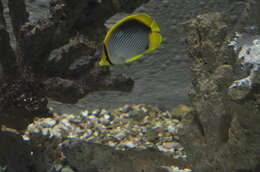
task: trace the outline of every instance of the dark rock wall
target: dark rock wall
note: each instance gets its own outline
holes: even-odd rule
[[[8,168],[4,171],[8,172],[12,172],[17,171],[17,168],[19,168],[19,172],[29,172],[32,170],[31,165],[32,160],[30,155],[31,151],[31,149],[27,143],[22,138],[19,133],[11,130],[1,130],[0,133],[1,146],[0,147],[0,171],[3,171],[1,170],[2,166]],[[8,164],[8,167],[6,167],[6,164]]]
[[[16,1],[12,0],[1,2],[0,13],[0,35],[1,33],[0,46],[1,53],[0,60],[1,73],[0,98],[0,115],[2,119],[0,123],[12,128],[23,129],[36,116],[48,116],[47,101],[46,96],[65,103],[75,103],[81,98],[93,91],[104,90],[110,90],[131,91],[134,83],[132,79],[120,75],[112,76],[108,67],[101,67],[97,65],[97,59],[95,55],[98,40],[92,40],[87,36],[94,33],[101,38],[102,32],[96,32],[98,29],[103,30],[104,26],[97,22],[96,29],[92,28],[92,32],[87,32],[84,28],[78,27],[82,22],[89,22],[96,23],[87,17],[98,13],[99,8],[92,9],[92,1],[101,7],[105,4],[99,4],[98,1],[84,0],[73,2],[66,0],[62,1],[58,0],[50,2],[50,12],[48,17],[34,22],[29,21],[24,1]],[[101,16],[97,20],[104,20],[117,11],[121,10],[114,7],[113,1],[106,1],[108,7],[115,8],[112,12]],[[130,3],[129,6],[122,6],[122,10],[130,10],[144,1],[136,1],[136,3]],[[82,17],[86,17],[84,21],[79,20]],[[13,38],[10,45],[9,37]],[[120,3],[118,8],[121,8]]]
[[[244,171],[257,172],[259,168],[260,127],[259,104],[257,100],[257,89],[251,91],[248,97],[241,100],[233,100],[229,93],[228,88],[235,78],[234,72],[236,61],[236,55],[231,47],[226,46],[234,34],[234,30],[241,30],[251,24],[257,24],[256,22],[258,17],[254,15],[254,9],[257,9],[253,1],[245,1],[242,15],[230,15],[227,13],[209,13],[197,16],[195,19],[189,21],[184,25],[187,32],[187,48],[191,61],[191,68],[193,76],[193,86],[190,94],[194,110],[186,119],[187,124],[184,130],[183,141],[185,149],[190,155],[191,166],[194,172],[238,172]],[[239,12],[239,8],[233,10]]]

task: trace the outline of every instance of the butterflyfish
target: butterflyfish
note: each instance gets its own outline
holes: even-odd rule
[[[146,14],[142,13],[140,14],[136,14],[124,17],[115,23],[107,32],[103,41],[102,45],[102,49],[101,58],[98,64],[102,66],[107,65],[111,65],[128,63],[137,60],[145,54],[149,53],[154,50],[160,45],[162,41],[162,37],[160,33],[160,29],[156,21]]]

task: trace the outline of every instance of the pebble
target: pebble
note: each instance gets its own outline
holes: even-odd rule
[[[148,109],[147,109],[143,107],[141,109],[146,115],[148,113]]]
[[[71,138],[78,138],[83,139],[89,142],[104,144],[113,147],[118,150],[135,149],[152,149],[161,151],[170,154],[172,158],[179,159],[183,159],[187,158],[185,151],[179,141],[178,130],[184,126],[180,118],[174,118],[170,112],[171,111],[161,111],[159,108],[147,105],[140,104],[138,105],[126,105],[113,110],[97,109],[91,112],[89,110],[85,110],[79,114],[58,114],[51,118],[42,118],[36,119],[33,123],[29,125],[27,130],[24,136],[27,140],[32,139],[39,139],[42,134],[50,138],[58,138],[63,140]],[[184,109],[190,109],[182,106],[182,114]],[[37,134],[37,138],[33,136]]]
[[[127,105],[123,106],[123,108],[120,108],[119,111],[125,113],[126,113],[132,110],[132,107],[130,105]]]
[[[111,115],[105,114],[104,117],[105,120],[111,120],[112,119]]]
[[[129,141],[122,144],[129,148],[135,148],[137,146],[133,141]]]
[[[166,149],[171,149],[176,148],[180,146],[180,144],[176,142],[165,142],[167,143],[163,143],[163,147]]]
[[[132,113],[127,113],[122,116],[125,118],[134,118],[138,116],[138,114]]]
[[[55,171],[60,171],[61,170],[63,166],[60,164],[56,164],[54,165]]]
[[[178,132],[177,131],[176,127],[172,126],[168,126],[167,130],[169,130],[167,131],[174,134]]]
[[[90,120],[96,120],[98,118],[94,115],[89,115],[88,118]]]
[[[192,170],[187,168],[183,169],[181,169],[175,166],[160,166],[163,168],[167,170],[169,171],[167,172],[192,172]]]
[[[100,114],[100,110],[98,109],[94,110],[93,110],[91,114],[95,116],[99,116]]]
[[[104,109],[102,109],[100,113],[101,115],[105,115],[110,114],[110,112]]]
[[[61,120],[61,124],[67,127],[71,128],[71,123],[70,125],[69,119],[65,118],[64,118],[62,119]]]
[[[89,111],[87,110],[83,111],[82,110],[81,115],[82,117],[87,118],[89,114]]]
[[[45,128],[49,128],[53,127],[56,123],[56,121],[54,119],[50,118],[46,118],[41,124],[42,127]]]
[[[75,172],[69,167],[65,167],[63,168],[62,168],[61,172]]]

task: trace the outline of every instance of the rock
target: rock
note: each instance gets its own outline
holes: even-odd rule
[[[2,69],[3,69],[2,72],[7,72],[11,75],[16,73],[17,71],[17,67],[15,54],[11,47],[9,43],[10,40],[9,35],[6,29],[6,22],[3,15],[3,6],[1,2],[0,5],[0,38],[1,36],[0,45],[0,50],[1,54],[0,61]],[[2,74],[0,79],[3,79],[2,76],[3,78]]]
[[[55,0],[51,1],[49,5],[50,11],[49,17],[38,21],[34,23],[29,22],[24,25],[21,30],[21,37],[20,42],[22,50],[26,59],[29,63],[33,63],[33,71],[39,72],[45,69],[45,67],[42,61],[47,59],[52,50],[56,49],[67,44],[71,37],[75,36],[79,33],[83,33],[88,37],[90,41],[100,41],[105,31],[104,21],[111,16],[117,12],[113,10],[108,12],[105,10],[110,8],[113,9],[112,0],[108,1],[105,1],[101,4],[96,1],[88,0],[80,0],[76,3],[72,3],[67,0],[59,1]],[[132,8],[146,0],[138,0],[128,3],[126,7],[121,7],[126,9]],[[116,10],[121,10],[121,8]]]
[[[32,22],[37,22],[39,20],[47,17],[49,13],[49,1],[41,0],[26,0],[26,7],[29,14],[29,20]]]
[[[87,94],[94,91],[98,91],[102,88],[105,90],[111,90],[130,91],[133,87],[134,83],[132,79],[131,78],[127,78],[123,76],[111,76],[106,72],[108,72],[107,68],[102,68],[98,67],[93,69],[95,71],[90,71],[88,75],[85,75],[83,79],[81,80],[76,80],[64,79],[60,77],[52,77],[44,81],[45,88],[47,93],[47,96],[55,100],[65,103],[72,103],[70,104],[76,103],[79,99],[83,97]]]
[[[25,1],[23,0],[18,1],[14,0],[8,0],[9,13],[11,20],[14,34],[18,40],[19,38],[19,32],[21,28],[21,27],[24,23],[28,22],[28,19],[29,15],[26,10],[26,8]]]
[[[97,40],[89,40],[82,36],[79,30],[75,29],[85,10],[93,6],[90,1],[81,0],[76,3],[72,3],[67,0],[50,2],[50,16],[46,18],[33,23],[28,21],[28,13],[26,12],[24,0],[19,1],[9,0],[7,9],[7,1],[4,1],[6,9],[5,16],[2,15],[3,9],[2,3],[0,3],[0,37],[1,35],[0,46],[1,55],[0,62],[0,81],[1,79],[0,91],[1,95],[0,100],[1,123],[10,127],[18,129],[24,129],[32,120],[35,116],[48,116],[52,114],[48,113],[46,96],[65,103],[76,103],[78,100],[91,92],[101,90],[110,90],[131,91],[134,83],[133,80],[122,75],[112,76],[108,67],[101,67],[97,65],[97,59],[95,56]],[[14,51],[9,44],[9,35],[6,29],[6,21],[8,21],[8,28],[11,36],[17,38],[12,40],[16,46]],[[108,18],[110,14],[106,14],[100,18]],[[93,10],[89,13],[83,15],[92,15]],[[83,34],[89,36],[86,32],[82,31]],[[98,27],[104,28],[103,24]]]
[[[181,104],[181,105],[176,106],[171,112],[171,114],[174,114],[171,116],[179,118],[183,118],[187,113],[191,111],[191,107],[184,105]]]
[[[95,42],[91,43],[81,35],[80,37],[70,40],[70,43],[67,44],[52,51],[49,56],[48,60],[45,65],[46,72],[48,72],[49,76],[56,77],[54,76],[59,76],[65,78],[78,78],[83,75],[85,74],[86,75],[96,62],[96,57],[94,57],[95,49],[96,47]],[[92,45],[89,44],[94,44]]]
[[[32,163],[31,165],[32,158],[30,154],[31,150],[29,146],[23,139],[18,132],[12,130],[8,130],[4,129],[6,130],[0,130],[0,166],[3,167],[7,167],[6,172],[26,172],[31,171],[31,169]],[[0,170],[1,172],[1,167]]]
[[[260,164],[259,157],[259,149],[260,143],[259,126],[260,118],[258,105],[253,92],[242,100],[236,99],[235,101],[228,93],[228,89],[230,85],[234,80],[234,71],[236,60],[236,55],[232,48],[228,48],[228,42],[234,34],[231,29],[240,29],[247,24],[252,24],[256,16],[250,16],[255,6],[249,9],[250,13],[244,14],[239,18],[239,22],[234,27],[234,18],[224,14],[216,13],[209,13],[200,15],[185,24],[185,29],[187,33],[187,48],[191,61],[191,67],[193,75],[193,87],[190,93],[193,106],[193,110],[187,114],[183,120],[184,124],[183,134],[181,138],[181,142],[188,153],[188,158],[194,172],[222,172],[227,171],[231,172],[248,171],[257,172]],[[239,13],[241,11],[235,8],[233,12]]]
[[[247,89],[243,88],[229,88],[228,93],[232,98],[234,100],[241,100],[245,98],[250,92],[250,90],[246,88]]]
[[[127,169],[137,171],[142,169],[145,171],[159,170],[161,166],[169,166],[174,165],[182,168],[186,167],[186,154],[178,140],[178,126],[182,125],[180,120],[170,119],[164,115],[164,112],[155,107],[148,105],[127,105],[130,110],[140,114],[144,112],[137,109],[144,109],[148,110],[143,120],[138,121],[131,119],[125,119],[121,111],[123,107],[119,107],[111,111],[103,109],[98,109],[91,112],[86,110],[82,113],[89,113],[86,117],[78,114],[58,114],[54,113],[54,116],[50,118],[37,118],[33,123],[29,125],[23,136],[23,138],[29,142],[33,150],[33,167],[38,172],[43,172],[53,170],[59,171],[66,167],[70,168],[75,171],[92,170],[117,172],[123,169]],[[174,134],[167,131],[169,125],[172,129],[176,128]],[[112,118],[104,119],[109,113]]]
[[[65,167],[61,169],[61,172],[74,172],[74,170],[73,170],[69,167]]]
[[[41,117],[52,116],[47,107],[47,100],[44,94],[43,86],[35,81],[28,81],[28,79],[22,78],[17,78],[10,81],[6,81],[0,85],[0,117],[1,119],[0,124],[8,126],[10,128],[14,128],[20,130],[25,129],[29,123],[31,123],[36,116]]]
[[[167,172],[162,168],[158,165],[163,163],[159,159],[160,155],[155,153],[143,152],[128,151],[124,152],[116,151],[109,147],[97,144],[88,143],[84,141],[80,140],[67,140],[62,145],[62,150],[64,154],[66,162],[68,163],[68,165],[79,172],[88,171],[93,171],[119,172],[123,171],[128,172],[137,172],[141,171],[146,172]],[[157,163],[153,163],[155,159],[157,159]],[[153,154],[153,157],[150,156]],[[163,158],[163,156],[160,157]]]

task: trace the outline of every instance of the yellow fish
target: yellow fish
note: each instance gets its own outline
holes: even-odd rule
[[[149,15],[142,13],[140,14],[136,14],[125,17],[115,23],[108,31],[103,41],[103,44],[101,56],[101,59],[98,64],[102,66],[107,65],[122,64],[131,62],[138,59],[144,55],[156,49],[160,45],[162,41],[162,37],[160,33],[160,29],[156,21],[152,19]]]

